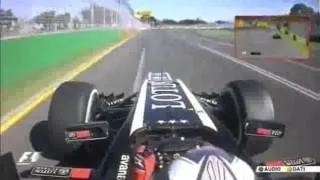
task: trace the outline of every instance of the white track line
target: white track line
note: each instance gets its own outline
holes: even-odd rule
[[[304,68],[308,69],[313,71],[320,72],[320,68],[313,67],[302,63],[297,62],[293,60],[288,59],[284,61],[287,61],[285,62],[291,63]]]
[[[315,100],[319,101],[320,99],[320,93],[317,93],[300,85],[290,81],[284,78],[274,74],[270,72],[251,64],[238,59],[231,56],[227,54],[221,52],[214,49],[209,48],[205,46],[199,44],[198,47],[205,50],[210,52],[210,53],[218,55],[223,57],[233,62],[241,65],[259,73],[269,78],[277,81],[305,95]]]
[[[144,48],[143,47],[141,54],[139,62],[139,66],[138,67],[137,72],[134,83],[133,88],[133,92],[138,92],[139,90],[140,85],[141,83],[143,70],[145,58],[145,53],[146,49]]]
[[[320,68],[314,67],[301,63],[297,62],[293,60],[288,59],[284,61],[287,61],[285,62],[291,63],[296,65],[307,69],[312,71],[319,72],[320,72]],[[233,44],[219,41],[211,40],[212,39],[201,38],[201,40],[202,40],[214,43],[215,44],[223,45],[231,47],[235,47],[234,46]]]

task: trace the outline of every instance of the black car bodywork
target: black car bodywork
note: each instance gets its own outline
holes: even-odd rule
[[[275,39],[281,39],[282,38],[280,34],[278,33],[274,33],[276,34],[273,34],[272,38]]]
[[[50,151],[54,151],[60,161],[74,161],[74,159],[85,159],[87,163],[81,166],[82,174],[88,175],[83,179],[102,180],[120,180],[131,179],[131,171],[134,158],[133,148],[143,144],[152,152],[164,155],[165,162],[157,163],[158,168],[168,165],[176,153],[181,155],[190,149],[208,144],[222,148],[235,157],[242,159],[250,165],[253,172],[258,163],[252,160],[253,155],[264,152],[269,148],[274,137],[283,137],[285,126],[274,121],[274,110],[270,95],[256,81],[237,81],[229,84],[222,93],[198,93],[190,91],[180,79],[175,80],[167,73],[149,73],[148,79],[143,82],[140,92],[124,98],[124,93],[116,96],[99,94],[93,86],[85,83],[69,82],[62,84],[56,91],[52,99],[49,112],[49,128],[51,147]],[[60,177],[73,179],[72,172],[77,169],[67,167],[51,167],[38,165],[30,170],[30,176],[41,176]],[[77,154],[80,148],[86,153]],[[75,168],[79,165],[71,165]],[[73,102],[75,106],[70,106]],[[71,154],[73,158],[68,158]]]

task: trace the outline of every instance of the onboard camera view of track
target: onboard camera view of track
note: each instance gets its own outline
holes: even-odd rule
[[[284,123],[287,127],[285,137],[276,141],[270,150],[256,158],[260,160],[292,158],[298,156],[308,156],[320,158],[320,143],[318,139],[320,123],[319,119],[320,115],[320,85],[319,80],[320,66],[313,66],[285,61],[252,60],[245,61],[233,57],[233,50],[232,38],[224,40],[218,39],[200,34],[195,30],[175,29],[151,29],[140,32],[135,38],[130,40],[125,44],[104,57],[101,61],[81,74],[76,79],[94,84],[101,91],[108,93],[114,92],[118,93],[123,92],[129,94],[138,87],[149,72],[169,72],[172,76],[180,78],[194,91],[220,91],[228,81],[242,79],[255,79],[261,81],[271,93],[275,104],[276,120]],[[37,151],[30,142],[30,131],[37,124],[46,122],[50,97],[31,113],[1,136],[1,149],[3,153],[12,151],[16,162],[26,152],[33,152]],[[245,36],[258,36],[255,42],[247,41],[240,41],[252,49],[260,42],[264,40],[277,41],[276,46],[268,46],[258,50],[264,53],[279,53],[284,51],[290,53],[290,55],[297,56],[296,51],[282,45],[285,40],[271,40],[272,33],[264,30],[257,31],[244,31],[240,38],[246,38]],[[49,157],[40,156],[38,163],[45,165],[56,165],[60,163]],[[33,134],[41,145],[45,146],[46,130]],[[18,165],[19,173],[31,167],[27,165]]]

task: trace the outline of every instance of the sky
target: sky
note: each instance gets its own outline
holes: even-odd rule
[[[198,18],[211,22],[218,20],[233,20],[235,15],[279,15],[287,14],[292,6],[296,3],[302,2],[316,9],[317,5],[316,0],[193,0],[195,1],[187,0],[128,0],[135,11],[144,10],[151,10],[156,18],[161,19],[168,18],[178,20],[189,18]],[[55,9],[58,13],[62,13],[66,11],[71,12],[72,15],[80,15],[80,10],[86,6],[88,6],[91,1],[97,2],[97,3],[114,9],[117,0],[1,0],[1,7],[6,9],[10,7],[17,16],[25,18],[29,18],[37,14],[42,11],[47,10]]]
[[[233,20],[235,15],[273,15],[284,14],[288,13],[291,7],[296,3],[302,2],[316,9],[317,5],[317,0],[193,0],[195,1],[187,0],[130,0],[130,3],[134,10],[151,10],[156,18],[162,19],[165,18],[171,18],[176,20],[180,20],[186,18],[195,18],[199,17],[207,21],[224,20]]]

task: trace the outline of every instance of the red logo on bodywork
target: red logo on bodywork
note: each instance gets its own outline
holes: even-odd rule
[[[282,161],[268,161],[264,163],[266,164],[264,165],[269,166],[285,166],[286,164]]]
[[[256,134],[257,133],[259,135],[270,136],[271,134],[271,130],[269,129],[261,128],[257,128]]]
[[[76,131],[75,134],[76,139],[81,139],[90,138],[91,136],[90,131],[88,130],[84,130],[82,131]]]
[[[133,175],[132,179],[135,180],[150,180],[154,171],[154,170],[156,163],[156,158],[155,154],[146,151],[146,147],[142,145],[143,146],[139,146],[136,148],[135,161],[135,165],[136,165],[133,170]]]

